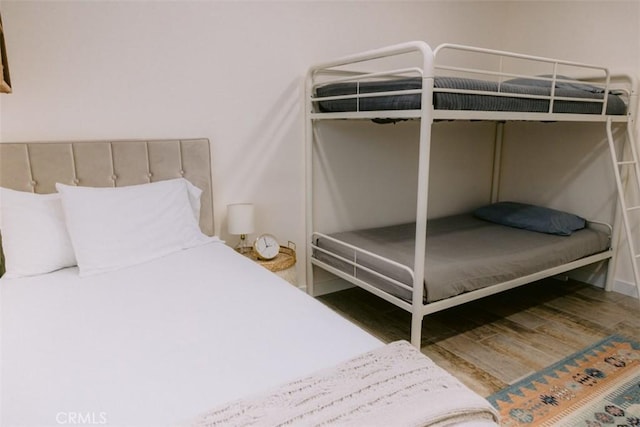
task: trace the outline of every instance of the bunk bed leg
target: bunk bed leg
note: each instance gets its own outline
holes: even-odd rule
[[[315,297],[313,264],[311,263],[312,251],[311,245],[314,226],[313,221],[314,217],[313,212],[313,148],[315,137],[314,128],[314,124],[310,116],[313,109],[311,100],[312,96],[312,85],[313,77],[311,71],[306,74],[305,87],[305,179],[305,281],[305,287],[308,295]]]
[[[492,174],[491,199],[491,203],[499,202],[502,162],[502,150],[504,138],[504,132],[505,122],[497,122],[496,127],[494,143],[494,154]]]
[[[616,203],[614,214],[613,228],[610,245],[613,253],[611,257],[608,261],[605,282],[605,291],[612,291],[614,286],[616,266],[618,258],[618,253],[621,234],[621,228],[623,227],[619,204],[620,203]],[[619,193],[617,197],[622,197]]]
[[[422,325],[423,316],[421,314],[414,311],[412,312],[411,335],[411,344],[418,349],[422,348],[421,347],[421,343]]]

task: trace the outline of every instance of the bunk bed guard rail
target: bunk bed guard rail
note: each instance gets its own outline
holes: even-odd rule
[[[312,119],[355,118],[381,119],[421,118],[422,94],[429,93],[427,86],[421,84],[426,79],[435,79],[432,102],[427,103],[434,109],[434,119],[450,119],[463,118],[496,120],[494,111],[502,111],[506,120],[577,120],[574,114],[581,116],[580,121],[603,121],[606,115],[623,116],[622,122],[631,111],[628,107],[633,85],[631,81],[613,84],[609,68],[583,63],[454,44],[442,44],[432,51],[425,42],[410,42],[350,56],[316,65],[309,69],[307,89]],[[393,68],[368,72],[353,67],[353,65],[388,58],[400,57],[413,53],[420,53],[419,64],[413,67]],[[468,54],[476,66],[451,65],[446,63],[452,53]],[[531,68],[541,73],[526,73]],[[584,117],[585,112],[592,117]]]

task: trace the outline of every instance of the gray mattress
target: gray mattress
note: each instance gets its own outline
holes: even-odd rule
[[[425,288],[426,302],[432,302],[527,275],[607,250],[609,245],[609,238],[606,233],[588,228],[577,231],[570,236],[558,236],[508,227],[478,219],[468,214],[429,220],[428,225],[425,270]],[[335,238],[367,250],[412,268],[414,264],[415,223],[331,234]],[[411,286],[411,278],[407,272],[363,255],[358,255],[358,263]],[[357,277],[407,301],[412,301],[410,292],[363,270],[357,270]],[[320,238],[315,243],[321,248],[328,250],[353,261],[352,252],[329,240]],[[313,257],[351,274],[354,268],[344,262],[316,250]]]
[[[549,101],[544,99],[519,98],[482,95],[443,93],[434,92],[433,105],[436,110],[466,110],[528,112],[549,112]],[[399,94],[357,99],[343,99],[318,102],[319,111],[326,112],[370,111],[395,110],[421,109],[421,94]],[[533,95],[550,95],[550,82],[530,79],[515,79],[500,84],[500,92]],[[369,93],[415,89],[420,89],[423,81],[419,78],[406,78],[388,81],[366,82],[360,83],[360,93]],[[498,84],[494,82],[471,79],[448,77],[435,77],[434,88],[466,89],[498,92]],[[559,97],[569,97],[591,99],[603,99],[602,89],[589,85],[557,82],[554,94]],[[602,110],[602,104],[593,102],[555,101],[553,113],[600,114]],[[322,97],[357,94],[357,83],[337,83],[318,87],[315,95]],[[608,96],[607,115],[626,115],[626,105],[620,97],[610,93]]]

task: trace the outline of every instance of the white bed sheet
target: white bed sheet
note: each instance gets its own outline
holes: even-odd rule
[[[70,417],[89,419],[95,424],[118,426],[159,426],[184,424],[220,403],[265,390],[343,361],[383,345],[380,341],[337,315],[317,301],[221,243],[211,243],[126,269],[81,279],[75,267],[36,277],[0,280],[0,421],[2,426],[57,426],[69,423]]]

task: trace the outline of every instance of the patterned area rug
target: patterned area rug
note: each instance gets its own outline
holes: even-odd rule
[[[563,360],[504,389],[488,398],[492,405],[498,409],[502,418],[502,426],[574,426],[603,427],[640,426],[640,344],[636,342],[617,335],[613,335]]]

